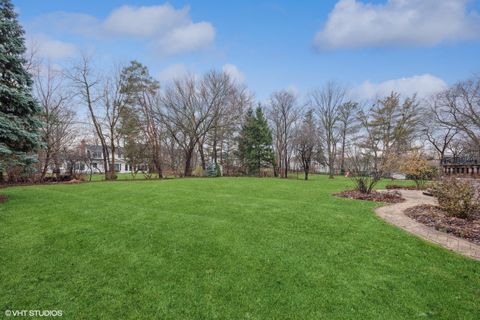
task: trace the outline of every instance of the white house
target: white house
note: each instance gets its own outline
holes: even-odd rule
[[[82,140],[78,149],[73,152],[71,158],[67,157],[60,168],[60,173],[67,173],[72,172],[88,174],[93,173],[105,173],[103,150],[102,146],[98,145],[88,145]],[[128,160],[125,156],[125,150],[121,147],[117,147],[115,151],[115,171],[118,173],[130,173],[135,170],[138,171],[144,171],[148,170],[148,166],[145,164],[138,165],[134,169],[130,164]],[[108,162],[110,163],[112,158],[111,149],[108,155]]]

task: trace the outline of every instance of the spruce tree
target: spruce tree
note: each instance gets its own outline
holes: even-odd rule
[[[239,140],[239,154],[240,158],[247,169],[247,173],[251,175],[260,174],[260,169],[264,167],[271,167],[274,161],[274,157],[272,143],[272,135],[266,119],[260,106],[258,106],[254,114],[253,109],[249,109],[246,115]]]
[[[32,79],[25,67],[24,54],[26,50],[24,36],[24,31],[17,21],[17,15],[10,0],[0,0],[0,180],[9,168],[20,166],[26,169],[36,161],[36,155],[31,154],[40,146],[40,136],[39,132],[40,122],[38,117],[41,111],[40,107],[32,95]]]

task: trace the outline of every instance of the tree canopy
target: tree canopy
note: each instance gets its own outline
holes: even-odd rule
[[[0,123],[0,172],[4,172],[7,168],[16,167],[29,168],[29,165],[36,161],[36,155],[32,153],[40,146],[40,137],[39,130],[41,123],[38,116],[42,110],[32,95],[32,79],[25,67],[25,60],[23,56],[26,50],[24,35],[24,31],[17,20],[17,15],[10,0],[0,0],[0,7]]]
[[[247,170],[247,173],[251,175],[260,174],[260,169],[264,167],[271,167],[274,161],[274,157],[272,143],[272,134],[261,107],[259,105],[254,112],[252,108],[248,109],[239,139],[239,150],[240,158]]]

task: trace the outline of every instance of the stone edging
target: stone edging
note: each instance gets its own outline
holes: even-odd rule
[[[406,201],[400,203],[379,207],[375,209],[376,214],[387,222],[421,238],[439,245],[445,248],[474,259],[480,261],[480,245],[475,244],[464,239],[439,231],[418,222],[405,215],[404,210],[408,208],[423,204],[436,204],[436,199],[422,194],[422,191],[412,190],[400,190],[402,196]]]

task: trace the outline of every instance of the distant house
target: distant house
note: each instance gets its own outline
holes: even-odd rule
[[[85,164],[85,171],[90,171],[90,165],[93,172],[104,173],[105,171],[103,159],[103,150],[101,146],[97,145],[85,145],[86,158],[87,160]],[[118,147],[115,153],[115,171],[119,173],[129,173],[133,170],[125,157],[124,148]],[[112,159],[111,150],[109,153],[109,161]]]
[[[471,151],[458,156],[446,156],[441,160],[442,172],[446,175],[468,175],[472,176],[480,175],[480,151]]]
[[[81,173],[85,174],[96,173],[105,173],[103,149],[101,145],[88,145],[83,139],[78,148],[74,149],[66,156],[63,164],[58,168],[57,172],[64,174]],[[148,171],[148,165],[142,164],[133,167],[125,156],[125,149],[121,147],[117,147],[115,151],[115,171],[119,173],[130,173],[133,171]],[[108,163],[110,163],[112,157],[111,150],[109,150],[108,159]]]

